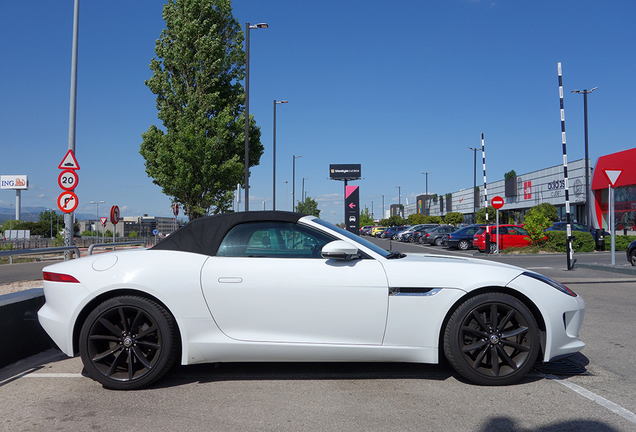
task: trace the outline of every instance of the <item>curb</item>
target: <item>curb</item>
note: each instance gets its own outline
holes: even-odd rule
[[[55,346],[37,320],[37,311],[41,308],[45,301],[42,288],[34,288],[23,291],[0,296],[0,369],[11,364],[47,350]]]

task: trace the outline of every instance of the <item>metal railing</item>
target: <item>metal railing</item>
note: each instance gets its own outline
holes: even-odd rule
[[[0,257],[9,256],[11,265],[13,262],[12,257],[16,255],[40,255],[41,257],[45,254],[57,253],[70,251],[74,253],[76,258],[80,258],[80,252],[79,247],[75,246],[64,246],[62,247],[43,248],[33,249],[10,250],[8,251],[0,251]]]
[[[130,241],[130,242],[108,243],[93,244],[89,246],[88,250],[87,255],[92,255],[93,251],[93,249],[98,248],[112,248],[114,252],[116,246],[138,245],[142,245],[145,246],[145,242],[143,241]]]

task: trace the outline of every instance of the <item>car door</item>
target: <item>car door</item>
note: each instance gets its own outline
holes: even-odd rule
[[[208,258],[202,269],[201,280],[203,292],[210,311],[220,329],[229,337],[238,340],[260,342],[342,344],[363,344],[380,345],[383,339],[388,309],[388,282],[382,265],[374,259],[340,260],[321,258],[320,251],[323,246],[334,239],[324,233],[300,224],[273,222],[256,222],[235,226],[225,237],[216,256]]]

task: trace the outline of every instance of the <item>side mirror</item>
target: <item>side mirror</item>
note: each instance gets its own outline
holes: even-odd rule
[[[328,259],[350,260],[355,259],[359,259],[358,248],[350,243],[341,240],[337,240],[329,243],[323,246],[321,253],[322,257]]]

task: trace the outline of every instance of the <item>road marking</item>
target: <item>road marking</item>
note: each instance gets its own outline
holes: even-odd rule
[[[531,270],[540,270],[551,269],[554,267],[525,267],[526,269]]]
[[[636,424],[636,415],[630,411],[580,386],[560,379],[553,375],[547,375],[546,378],[556,381],[577,393],[587,398],[633,423]]]
[[[26,374],[21,377],[26,378],[79,378],[84,377],[79,373],[29,373],[31,374]]]

